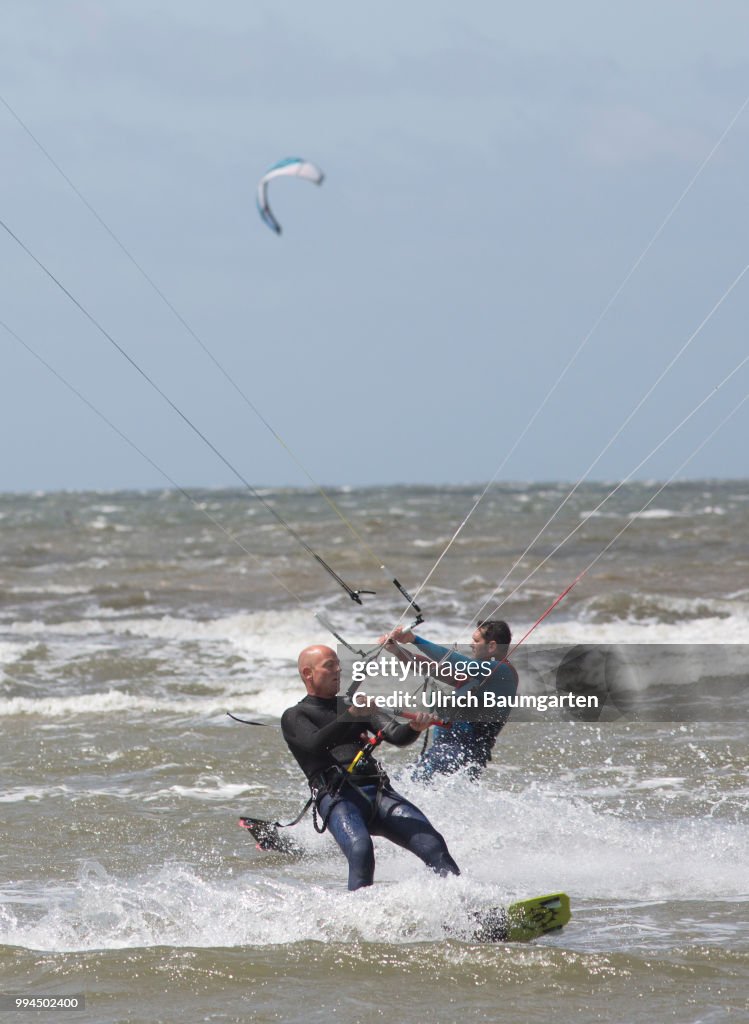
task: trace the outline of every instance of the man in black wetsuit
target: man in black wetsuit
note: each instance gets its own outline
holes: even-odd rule
[[[348,889],[355,890],[372,884],[375,864],[372,836],[381,836],[412,852],[441,876],[460,873],[443,839],[420,810],[392,789],[388,778],[370,753],[357,757],[367,740],[367,733],[382,734],[383,739],[398,746],[409,745],[430,723],[429,715],[419,715],[411,724],[400,724],[384,712],[345,705],[337,696],[340,683],[341,665],[334,650],[325,646],[311,646],[302,651],[298,661],[299,672],[307,690],[307,697],[283,713],[281,721],[283,734],[292,753],[304,772],[316,797],[317,811],[349,862]]]

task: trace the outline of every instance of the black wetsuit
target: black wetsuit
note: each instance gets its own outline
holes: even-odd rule
[[[346,707],[339,698],[324,699],[308,695],[295,706],[284,711],[281,722],[284,738],[317,796],[315,807],[349,862],[348,888],[352,890],[372,884],[375,862],[371,835],[382,836],[414,853],[440,875],[460,873],[443,839],[420,810],[391,788],[388,778],[371,755],[362,757],[354,774],[345,771],[363,746],[362,734],[383,732],[383,740],[403,747],[416,740],[419,734],[408,725],[401,725],[383,712],[373,711],[365,718],[355,718],[346,712]]]

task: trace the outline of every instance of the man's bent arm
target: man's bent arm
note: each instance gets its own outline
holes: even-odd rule
[[[318,754],[333,747],[338,742],[347,738],[352,719],[347,715],[336,718],[328,724],[321,727],[307,717],[297,706],[284,712],[281,720],[282,730],[285,739],[307,753]]]

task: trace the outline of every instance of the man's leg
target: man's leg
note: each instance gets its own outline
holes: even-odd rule
[[[412,778],[416,781],[429,782],[435,774],[450,775],[458,771],[465,762],[463,752],[458,748],[442,746],[433,746],[420,757],[415,764],[412,771]]]
[[[375,866],[373,845],[366,822],[361,810],[353,800],[342,798],[335,799],[326,794],[320,799],[319,812],[324,821],[327,814],[327,827],[347,859],[349,867],[348,889],[352,891],[372,884]]]
[[[380,797],[376,816],[370,827],[371,835],[380,835],[415,854],[434,871],[444,877],[449,874],[460,875],[460,870],[450,854],[444,839],[420,810],[413,804],[391,790],[385,790]]]

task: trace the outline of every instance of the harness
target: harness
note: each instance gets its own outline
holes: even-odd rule
[[[315,775],[310,781],[312,792],[313,816],[313,824],[316,831],[321,834],[326,830],[331,812],[340,801],[345,798],[342,792],[345,786],[350,786],[370,805],[370,812],[367,824],[371,824],[377,814],[384,789],[390,786],[389,777],[381,765],[373,756],[373,750],[383,741],[383,733],[381,729],[371,738],[366,741],[347,767],[337,764],[328,767]],[[325,795],[330,796],[330,804],[323,818],[318,820],[319,804]],[[373,799],[365,792],[363,786],[377,785],[376,793]]]

